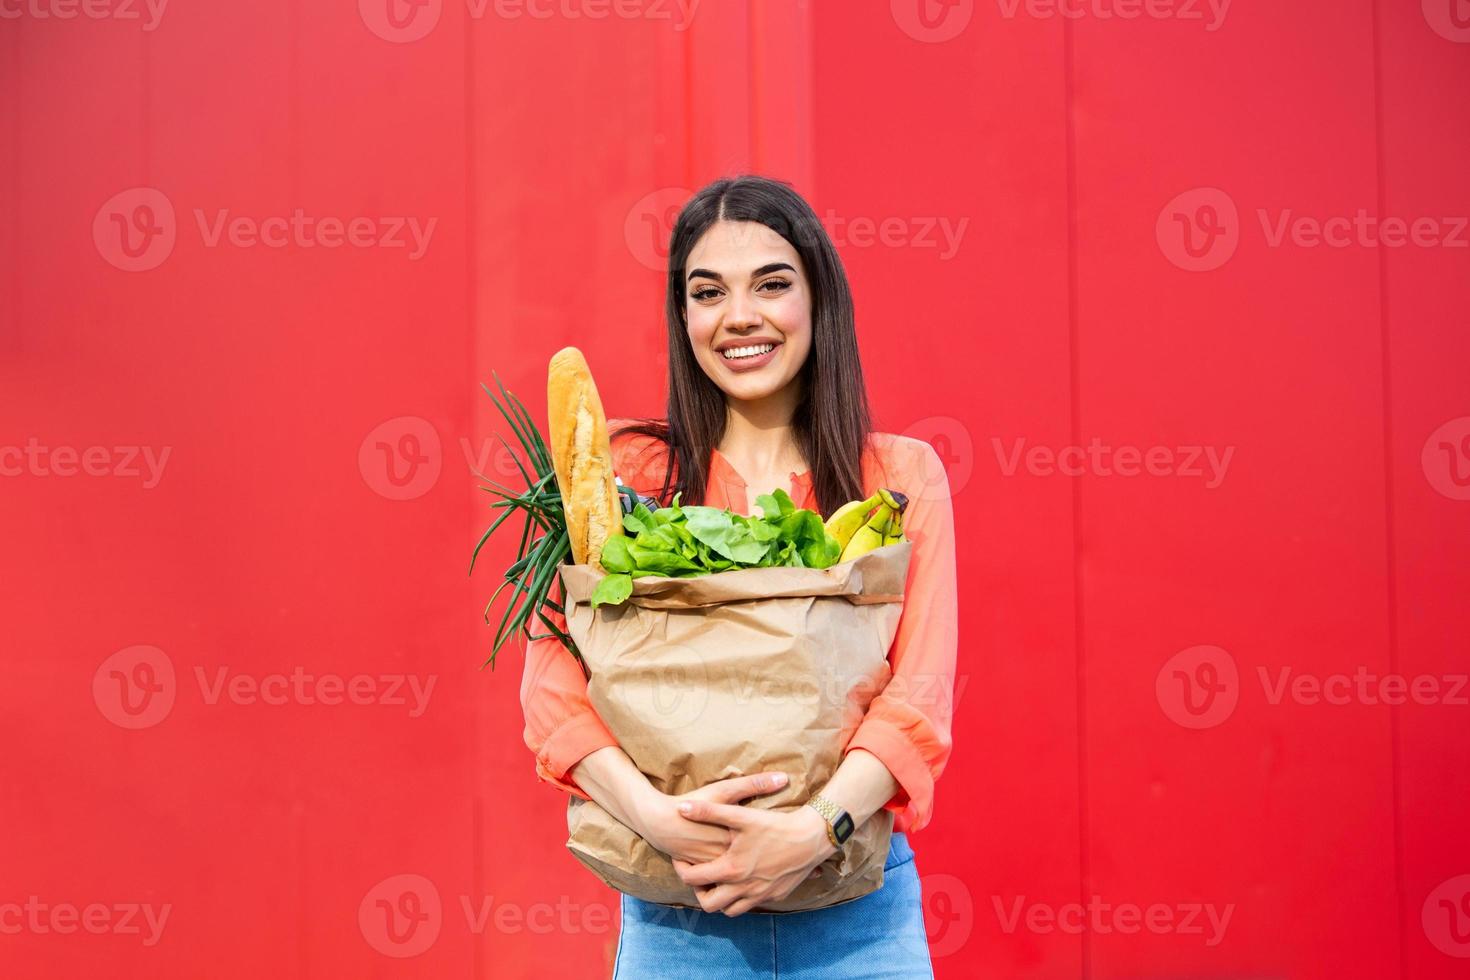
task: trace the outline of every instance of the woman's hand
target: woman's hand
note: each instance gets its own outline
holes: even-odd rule
[[[803,806],[791,812],[770,811],[699,800],[689,800],[685,819],[712,827],[729,835],[729,845],[722,855],[701,863],[675,859],[673,863],[682,881],[694,888],[704,912],[722,911],[728,918],[740,915],[765,901],[783,899],[812,874],[815,867],[837,850],[828,839],[826,821],[814,808]]]
[[[699,822],[682,814],[678,807],[685,802],[707,805],[717,805],[739,810],[744,808],[733,805],[746,798],[776,791],[786,787],[787,775],[781,772],[767,772],[713,782],[679,797],[656,792],[646,794],[637,804],[635,830],[654,847],[678,861],[695,864],[713,861],[725,852],[731,840],[731,831],[715,823]]]

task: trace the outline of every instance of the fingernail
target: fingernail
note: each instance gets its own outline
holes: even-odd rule
[[[788,778],[785,773],[776,773],[771,780],[773,787],[780,787],[786,785]]]
[[[692,809],[692,804],[689,802],[684,802],[678,805],[679,813],[687,815]]]

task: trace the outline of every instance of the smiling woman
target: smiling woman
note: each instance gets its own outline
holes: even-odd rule
[[[904,527],[913,549],[905,583],[905,610],[887,657],[892,677],[844,731],[840,763],[805,805],[786,810],[738,805],[810,778],[811,773],[747,772],[675,796],[654,788],[593,708],[584,672],[555,640],[540,638],[529,643],[521,693],[528,742],[542,779],[598,805],[649,845],[671,858],[681,881],[695,892],[701,909],[672,909],[624,893],[616,977],[771,977],[794,970],[808,977],[931,977],[918,877],[906,832],[924,826],[932,814],[934,784],[949,758],[957,615],[953,513],[942,464],[931,445],[872,430],[848,283],[833,245],[808,203],[785,183],[744,175],[710,184],[685,204],[672,231],[666,298],[669,361],[667,418],[609,422],[614,467],[624,483],[664,504],[703,505],[748,514],[762,494],[784,489],[796,505],[827,514],[887,487],[912,499]],[[791,895],[834,851],[833,820],[862,827],[885,809],[893,814],[893,833],[882,888],[834,906],[780,913],[750,911]]]
[[[670,492],[680,492],[685,504],[702,504],[713,453],[718,453],[757,493],[788,486],[790,475],[809,471],[819,509],[826,514],[846,501],[863,497],[860,461],[871,426],[849,287],[834,246],[808,203],[786,184],[760,177],[748,176],[716,182],[693,197],[681,211],[671,237],[666,303],[670,363],[667,419],[647,420],[633,429],[665,442],[673,451]]]

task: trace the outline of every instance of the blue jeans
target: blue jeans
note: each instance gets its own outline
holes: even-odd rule
[[[655,904],[621,894],[621,928],[613,980],[665,980],[764,978],[770,980],[825,980],[829,978],[888,980],[930,980],[933,976],[924,921],[920,882],[906,834],[893,833],[881,888],[858,899],[827,908],[784,914],[747,913],[732,918],[720,913]]]

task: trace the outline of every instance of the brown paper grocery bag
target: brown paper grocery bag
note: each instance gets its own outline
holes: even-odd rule
[[[689,578],[648,577],[634,580],[631,598],[621,606],[590,609],[589,598],[604,572],[588,565],[562,566],[568,629],[588,665],[590,702],[622,747],[658,790],[677,796],[717,780],[769,770],[786,771],[790,781],[781,791],[749,799],[744,805],[788,811],[801,806],[831,778],[869,703],[891,679],[887,655],[897,629],[912,544],[890,545],[829,569],[777,568],[744,569]],[[594,802],[572,796],[568,807],[569,850],[610,887],[650,902],[699,909],[696,893],[679,879],[670,860]],[[801,884],[787,898],[754,908],[762,912],[790,912],[826,907],[859,898],[881,887],[894,816],[885,808],[863,823],[839,852],[818,867],[820,875]]]

